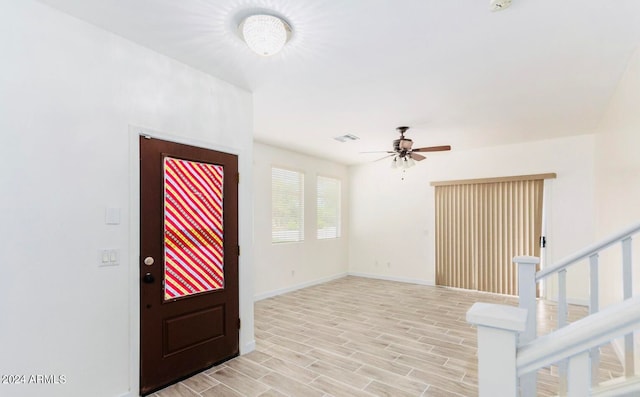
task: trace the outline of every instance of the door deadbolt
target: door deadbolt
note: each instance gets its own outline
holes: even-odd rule
[[[146,273],[143,277],[143,282],[149,284],[154,282],[155,280],[155,279],[151,273]]]
[[[154,264],[154,259],[151,257],[146,257],[144,260],[144,264],[148,266],[150,266]]]

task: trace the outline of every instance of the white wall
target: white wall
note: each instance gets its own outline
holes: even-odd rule
[[[240,242],[247,254],[240,257],[241,281],[242,350],[248,350],[253,340],[251,173],[252,155],[252,94],[30,0],[2,1],[0,47],[0,187],[0,210],[3,216],[0,225],[0,374],[31,375],[65,375],[65,385],[0,385],[0,396],[114,396],[137,395],[137,302],[137,204],[135,200],[137,185],[129,183],[136,164],[130,164],[130,125],[138,125],[169,134],[182,141],[199,142],[207,146],[226,148],[239,155],[239,168],[247,178],[240,186]],[[120,249],[120,266],[97,267],[97,253],[100,248]],[[122,224],[104,225],[105,207],[122,208]]]
[[[452,152],[429,155],[427,159],[405,172],[389,168],[389,161],[350,167],[351,190],[350,219],[351,228],[349,252],[350,272],[372,275],[383,278],[407,280],[428,284],[435,282],[435,217],[434,189],[429,182],[436,181],[466,179],[555,172],[559,176],[548,183],[549,190],[547,262],[554,262],[594,241],[594,135],[583,135],[574,137],[463,151],[452,150]],[[569,274],[581,281],[569,285],[569,296],[580,302],[586,298],[587,286],[584,268]]]
[[[346,166],[260,143],[255,143],[253,172],[254,190],[254,222],[255,298],[260,299],[344,275],[348,267],[348,244],[349,226],[348,221],[349,187],[348,171]],[[271,166],[282,167],[304,172],[305,176],[304,205],[305,219],[304,242],[272,244],[271,239]],[[340,238],[317,240],[316,235],[316,179],[317,175],[341,179],[342,215],[342,232]]]
[[[640,49],[638,49],[630,61],[605,114],[596,137],[597,148],[596,153],[596,194],[598,237],[603,238],[640,221]],[[620,250],[617,246],[605,253],[601,259],[604,269],[601,273],[601,298],[604,305],[622,300],[622,277],[620,263]],[[636,235],[634,246],[634,279],[635,294],[640,294],[640,235]]]

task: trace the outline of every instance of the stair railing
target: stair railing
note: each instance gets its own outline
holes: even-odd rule
[[[640,328],[640,295],[606,308],[598,313],[588,316],[562,328],[523,344],[518,344],[518,334],[524,330],[531,313],[526,309],[509,306],[477,302],[467,313],[467,321],[477,326],[478,332],[478,357],[479,361],[478,376],[479,397],[514,397],[518,395],[518,380],[542,368],[563,360],[567,360],[567,391],[569,397],[638,395],[640,391],[640,376],[628,376],[593,387],[590,375],[592,371],[590,353],[594,349],[618,337],[632,333]]]
[[[539,271],[536,270],[540,258],[527,256],[514,257],[514,261],[518,268],[519,307],[527,310],[530,314],[527,319],[525,330],[520,334],[519,343],[524,344],[530,342],[536,338],[537,332],[537,323],[536,298],[537,284],[555,274],[558,276],[557,329],[567,326],[568,303],[567,298],[567,268],[585,259],[589,258],[589,315],[599,313],[599,253],[609,247],[619,243],[622,250],[623,299],[629,299],[633,296],[632,283],[632,236],[640,231],[640,223],[628,228],[569,256],[555,264]],[[631,376],[635,373],[634,362],[634,341],[633,332],[624,336],[624,367],[626,376]],[[536,372],[527,374],[520,379],[522,393],[524,397],[536,396]],[[593,385],[597,383],[599,356],[599,349],[595,347],[590,351],[592,373],[590,377]],[[560,393],[563,394],[566,388],[567,361],[559,363],[558,368],[560,383]]]

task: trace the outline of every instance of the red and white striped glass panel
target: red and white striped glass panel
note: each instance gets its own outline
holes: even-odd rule
[[[224,171],[222,166],[166,157],[164,163],[164,299],[168,300],[214,290],[224,288],[223,214],[223,183]]]

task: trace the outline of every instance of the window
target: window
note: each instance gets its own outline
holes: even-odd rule
[[[340,213],[341,191],[341,181],[333,178],[318,176],[317,181],[317,239],[323,239],[336,238],[340,237]]]
[[[304,174],[300,172],[284,169],[272,167],[272,243],[293,242],[304,241]]]

